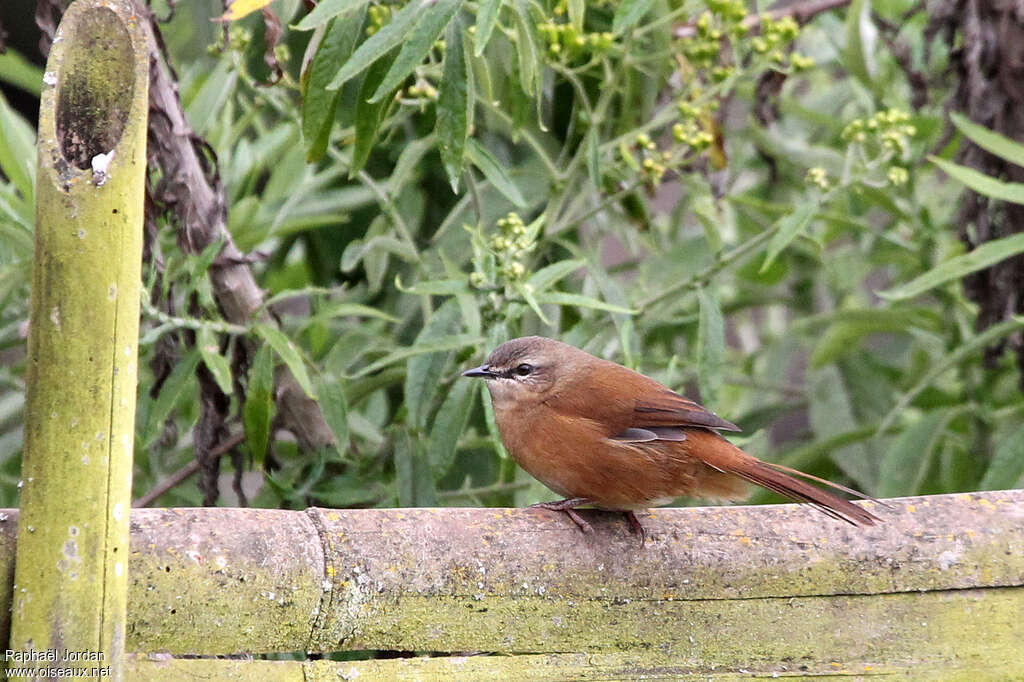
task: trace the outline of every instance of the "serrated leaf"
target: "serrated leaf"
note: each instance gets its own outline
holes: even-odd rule
[[[932,462],[937,446],[944,434],[946,426],[956,412],[949,410],[941,410],[928,413],[916,422],[908,427],[892,441],[881,463],[878,487],[872,492],[879,497],[888,497],[918,495]]]
[[[997,445],[992,459],[978,487],[979,490],[992,490],[1018,488],[1024,476],[1024,424]]]
[[[888,300],[897,301],[914,297],[945,283],[986,268],[1016,255],[1024,252],[1024,233],[1019,233],[1014,235],[987,242],[979,246],[972,251],[949,259],[907,283],[889,290],[877,292],[879,296]]]
[[[320,306],[317,312],[316,316],[321,318],[342,317],[346,316],[361,317],[371,317],[384,320],[390,322],[398,322],[399,319],[376,308],[361,304],[346,302],[330,302]]]
[[[456,334],[435,339],[426,344],[400,348],[393,351],[355,372],[352,377],[359,377],[374,373],[388,366],[419,355],[459,349],[480,344],[484,339],[478,335]]]
[[[540,67],[542,63],[529,16],[528,6],[525,0],[513,0],[512,6],[516,27],[516,38],[520,83],[522,90],[528,95],[540,99]]]
[[[500,10],[504,0],[481,0],[478,6],[476,28],[474,39],[475,43],[474,55],[477,57],[481,56],[489,41],[497,22]]]
[[[216,382],[220,390],[226,395],[231,395],[233,391],[232,375],[229,362],[220,352],[220,343],[215,333],[207,327],[203,327],[198,331],[196,344],[204,363]]]
[[[638,314],[636,310],[609,303],[583,295],[560,292],[549,292],[536,293],[536,298],[538,302],[548,304],[567,305],[632,315]]]
[[[390,66],[392,57],[388,56],[372,64],[366,75],[360,88],[356,103],[355,126],[355,139],[349,173],[350,178],[355,177],[364,166],[376,140],[377,133],[386,111],[392,102],[390,99],[377,102],[368,102],[369,94],[375,91],[381,79]]]
[[[600,154],[598,130],[596,126],[592,126],[588,132],[586,140],[587,150],[587,163],[588,175],[595,188],[600,188],[601,177],[600,162]]]
[[[292,343],[280,330],[265,323],[256,323],[252,330],[261,338],[269,344],[277,355],[286,365],[292,373],[297,382],[308,397],[315,399],[317,397],[302,357]]]
[[[807,398],[810,423],[815,435],[821,440],[856,429],[859,425],[855,416],[848,391],[841,373],[834,364],[812,373],[809,381]],[[828,452],[830,458],[864,490],[874,490],[878,478],[876,468],[868,455],[868,451],[863,443],[854,443]]]
[[[407,364],[404,392],[408,414],[408,424],[417,429],[423,428],[438,390],[442,374],[448,361],[450,349],[411,356]],[[422,328],[414,343],[414,347],[425,346],[438,339],[448,338],[460,329],[460,315],[457,303],[450,299],[435,312]]]
[[[455,458],[458,440],[467,425],[473,404],[476,387],[475,382],[467,379],[457,379],[435,416],[427,449],[428,458],[435,478],[439,478],[447,472]]]
[[[370,98],[370,102],[376,102],[387,96],[403,82],[424,59],[462,4],[462,0],[437,0],[424,10],[425,3],[420,3],[420,15],[414,29],[403,37],[401,50],[376,90]],[[417,4],[416,0],[412,0],[409,5]]]
[[[447,46],[442,77],[438,89],[436,128],[441,159],[453,190],[457,194],[469,130],[474,98],[472,72],[467,67],[462,34],[463,26],[461,21],[457,18],[448,25],[445,41]]]
[[[471,162],[480,170],[491,185],[515,205],[522,208],[528,206],[526,201],[503,167],[493,154],[474,139],[470,138],[467,142],[466,152]]]
[[[616,4],[617,6],[613,20],[612,29],[613,33],[618,34],[623,32],[635,26],[651,8],[654,4],[654,0],[622,0]]]
[[[262,469],[269,441],[274,405],[273,399],[274,393],[273,354],[269,345],[261,345],[255,354],[249,375],[245,393],[243,412],[243,425],[247,443],[252,454],[257,469]]]
[[[520,282],[516,282],[514,286],[515,289],[527,304],[544,324],[550,325],[551,321],[545,314],[541,308],[539,302],[535,296],[531,288],[525,286]]]
[[[307,161],[316,161],[324,156],[341,91],[326,89],[339,64],[348,59],[351,55],[364,20],[365,6],[356,11],[352,11],[330,22],[310,64],[303,82],[302,123],[303,136],[307,141]]]
[[[413,439],[406,428],[396,427],[392,432],[397,492],[400,506],[432,506],[436,504],[436,490],[434,484],[434,477],[430,470],[429,462],[426,456],[423,443],[417,439]]]
[[[960,362],[1006,336],[1024,328],[1024,317],[1015,317],[1009,320],[996,324],[968,339],[964,340],[952,350],[940,359],[932,361],[929,371],[913,387],[903,394],[879,425],[878,433],[884,432],[911,403],[914,399],[940,376]]]
[[[1024,145],[976,123],[957,112],[951,112],[950,117],[955,126],[967,137],[980,147],[991,153],[1016,165],[1024,167]]]
[[[319,376],[316,381],[316,385],[319,405],[325,421],[331,431],[334,438],[334,446],[337,453],[342,460],[346,457],[349,438],[348,407],[345,393],[338,379],[334,377]]]
[[[36,138],[34,129],[22,116],[9,106],[2,93],[0,93],[0,128],[3,132],[0,142],[0,173],[8,178],[21,194],[23,199],[27,200],[34,196],[34,187],[36,164],[35,142]]]
[[[584,28],[586,5],[585,0],[568,0],[568,16],[571,24],[579,34],[584,34]]]
[[[704,404],[714,409],[722,379],[722,372],[725,356],[725,337],[724,320],[717,300],[714,295],[705,288],[700,288],[698,292],[699,309],[697,351],[697,372],[701,398]]]
[[[1024,204],[1024,183],[1005,182],[994,178],[978,171],[931,155],[929,159],[949,175],[978,193],[991,198],[1018,204]]]
[[[391,20],[358,47],[352,55],[341,67],[327,87],[332,90],[339,88],[347,81],[363,72],[403,42],[418,20],[421,2],[413,0],[393,15]],[[382,79],[386,70],[380,75]],[[380,84],[378,79],[375,84]]]
[[[898,309],[869,309],[838,311],[834,317],[834,321],[820,338],[815,347],[810,360],[810,366],[816,369],[828,364],[847,353],[857,349],[861,338],[871,334],[889,332],[908,332],[914,328],[925,328],[934,329],[935,318],[923,315],[917,310]]]
[[[846,43],[843,53],[843,63],[850,72],[864,84],[874,89],[873,77],[874,65],[871,61],[877,36],[877,30],[874,26],[871,19],[871,0],[852,0],[847,10],[845,25]]]
[[[314,29],[326,23],[344,12],[364,8],[372,0],[322,0],[312,11],[291,28],[298,31],[305,31]]]
[[[759,271],[763,273],[769,268],[778,256],[790,243],[804,232],[811,221],[818,207],[816,202],[811,201],[797,205],[793,212],[781,218],[776,222],[775,231],[769,243],[765,260]]]
[[[144,448],[150,448],[162,432],[163,426],[174,407],[183,394],[185,389],[193,379],[201,358],[198,350],[193,349],[177,362],[161,387],[160,392],[150,408],[144,434],[141,440]]]
[[[586,266],[586,261],[582,259],[574,259],[559,261],[549,265],[535,272],[527,279],[526,283],[535,292],[542,292],[571,273],[581,268]]]
[[[403,293],[433,295],[455,295],[469,293],[469,287],[466,279],[453,279],[431,280],[416,283],[409,286],[403,285],[400,275],[396,275],[395,282],[396,288]]]

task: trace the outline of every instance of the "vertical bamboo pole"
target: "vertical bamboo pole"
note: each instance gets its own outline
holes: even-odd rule
[[[49,55],[41,101],[38,148],[36,247],[28,353],[27,412],[8,666],[35,668],[35,679],[68,675],[59,669],[96,667],[93,676],[119,678],[125,637],[130,489],[133,446],[148,97],[148,51],[141,24],[130,0],[76,0],[64,15]]]

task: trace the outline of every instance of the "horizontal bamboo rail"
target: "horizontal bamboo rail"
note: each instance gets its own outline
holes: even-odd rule
[[[842,675],[856,679],[896,673],[924,680],[1024,679],[1024,490],[895,499],[886,507],[865,503],[886,522],[871,529],[851,528],[796,505],[662,509],[642,518],[650,536],[642,549],[619,514],[584,512],[598,532],[586,537],[561,514],[536,510],[488,509],[267,510],[249,509],[133,509],[127,650],[143,653],[129,660],[129,678],[149,681],[201,679],[484,679],[602,679],[638,676],[732,680],[754,673],[792,677]],[[378,649],[459,654],[445,657],[343,662],[299,662],[177,659],[174,654],[214,655],[240,652],[361,650]],[[0,523],[0,570],[10,571],[15,511]],[[499,652],[518,656],[466,656],[478,652]]]

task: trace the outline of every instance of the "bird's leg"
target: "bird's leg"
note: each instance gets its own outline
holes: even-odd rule
[[[591,534],[594,532],[591,525],[574,511],[574,508],[583,505],[590,504],[591,500],[584,498],[569,498],[554,502],[537,503],[529,506],[534,508],[565,512],[569,517],[580,529],[584,534]]]
[[[645,546],[646,536],[646,531],[633,511],[626,511],[624,512],[632,530],[635,534],[639,535],[641,540],[641,547]]]

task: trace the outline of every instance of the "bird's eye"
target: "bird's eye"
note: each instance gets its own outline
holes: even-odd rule
[[[531,364],[524,363],[517,366],[513,371],[513,373],[519,376],[526,376],[532,373],[534,368]]]

